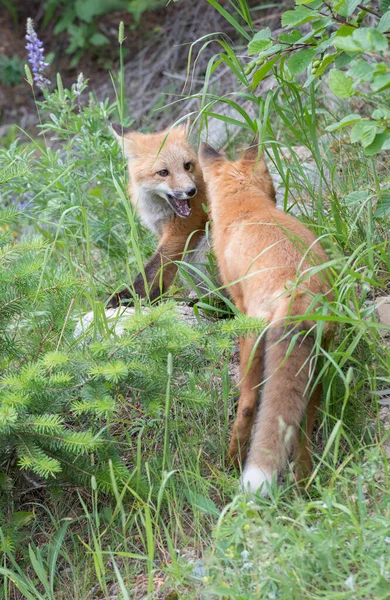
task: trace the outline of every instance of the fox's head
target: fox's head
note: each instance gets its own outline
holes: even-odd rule
[[[123,149],[128,161],[129,172],[134,193],[145,192],[154,196],[158,199],[167,202],[173,211],[181,218],[188,218],[191,214],[190,200],[197,192],[196,177],[199,170],[196,155],[188,142],[186,126],[178,126],[159,133],[145,134],[132,131],[119,125],[113,124],[112,128]]]
[[[276,196],[272,178],[265,163],[264,158],[259,154],[257,142],[244,151],[240,159],[232,162],[227,160],[225,156],[206,143],[201,143],[199,150],[199,163],[202,170],[205,183],[210,187],[223,185],[225,190],[228,189],[234,193],[235,190],[253,187],[263,192],[271,199],[276,202]],[[210,197],[211,203],[213,195],[212,190],[210,190]]]

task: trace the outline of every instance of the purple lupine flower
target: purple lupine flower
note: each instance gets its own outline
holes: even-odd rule
[[[28,59],[30,63],[35,83],[42,90],[48,86],[51,82],[44,76],[44,72],[48,64],[44,59],[44,52],[43,43],[39,40],[34,28],[32,18],[27,18],[27,29],[26,40],[28,41],[26,48],[28,51]]]

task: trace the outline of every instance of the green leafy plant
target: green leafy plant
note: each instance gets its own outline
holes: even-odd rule
[[[77,65],[84,51],[89,50],[95,51],[96,54],[109,44],[110,40],[97,23],[97,19],[115,11],[124,10],[133,15],[137,24],[144,11],[155,9],[163,5],[160,0],[120,0],[73,0],[69,2],[64,0],[45,0],[45,16],[43,22],[44,27],[50,22],[55,21],[54,34],[67,33],[69,42],[66,52],[72,56],[71,65]]]
[[[367,156],[390,148],[390,133],[388,108],[390,83],[389,54],[390,11],[386,3],[381,3],[381,10],[373,9],[368,1],[360,2],[337,1],[323,2],[316,0],[306,2],[297,0],[295,9],[284,12],[281,20],[284,30],[277,38],[273,36],[269,28],[256,32],[248,43],[248,56],[256,56],[245,68],[245,75],[251,78],[251,86],[254,91],[260,83],[277,66],[285,76],[293,78],[304,77],[303,88],[307,88],[318,79],[328,75],[329,87],[336,97],[344,99],[353,97],[366,101],[367,107],[375,101],[378,107],[366,116],[353,114],[329,126],[328,131],[334,131],[353,124],[350,141],[361,143]]]
[[[0,58],[0,82],[6,85],[11,87],[21,83],[24,73],[23,63],[16,54],[10,57],[3,55]]]

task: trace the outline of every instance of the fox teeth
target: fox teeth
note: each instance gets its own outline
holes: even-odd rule
[[[188,199],[177,199],[172,195],[168,195],[168,199],[171,206],[178,216],[185,218],[189,217],[191,214],[191,208]]]

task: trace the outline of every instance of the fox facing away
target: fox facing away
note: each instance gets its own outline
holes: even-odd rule
[[[242,477],[242,488],[253,492],[259,489],[266,496],[266,485],[286,467],[290,455],[294,456],[297,480],[306,477],[311,470],[310,441],[316,410],[320,401],[321,390],[318,384],[312,392],[308,389],[311,375],[310,358],[313,350],[315,322],[297,317],[314,311],[320,303],[331,299],[330,287],[325,268],[318,267],[329,260],[324,250],[311,231],[295,218],[276,208],[273,183],[263,159],[258,157],[258,147],[249,148],[237,162],[230,162],[208,145],[202,144],[199,151],[200,164],[206,184],[213,225],[213,244],[220,270],[221,277],[238,309],[249,316],[262,318],[269,324],[265,336],[246,337],[240,339],[240,366],[241,392],[229,450],[230,457],[236,463],[247,455]],[[256,409],[259,387],[263,381],[259,413]],[[301,436],[301,425],[306,422],[306,433]],[[247,447],[252,431],[252,438],[248,453]],[[325,328],[325,337],[331,332]]]
[[[207,216],[203,208],[207,203],[203,178],[196,155],[188,140],[186,127],[180,126],[159,133],[145,134],[133,131],[113,123],[112,128],[121,145],[128,160],[128,167],[130,179],[129,190],[131,201],[136,209],[143,224],[159,238],[158,248],[145,267],[146,289],[143,275],[139,274],[134,282],[134,293],[141,297],[149,296],[150,300],[155,300],[171,285],[178,268],[172,261],[182,260],[184,250],[192,251],[204,234],[204,228],[207,221]],[[124,290],[111,300],[111,305],[116,306],[120,301],[132,299],[132,295],[128,290]]]

